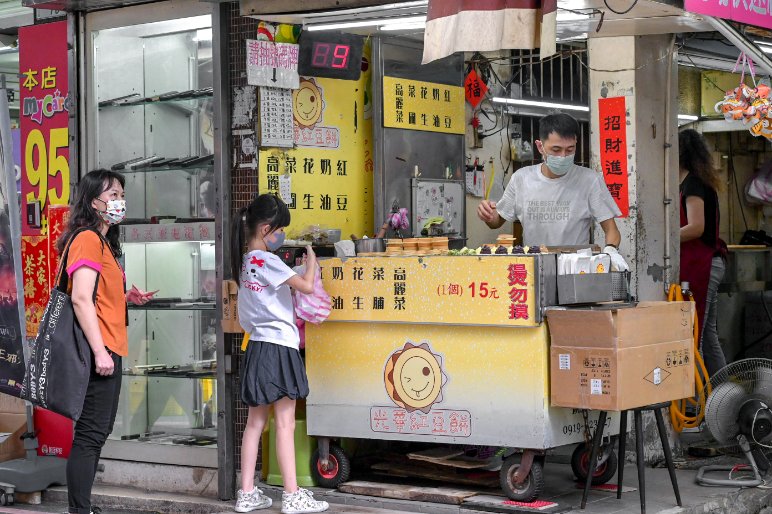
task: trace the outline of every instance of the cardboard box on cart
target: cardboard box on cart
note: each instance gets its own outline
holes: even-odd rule
[[[23,442],[20,438],[22,434],[26,431],[26,418],[25,403],[18,398],[6,394],[0,393],[0,462],[3,462],[24,457],[25,453]]]
[[[551,406],[617,411],[688,397],[694,395],[694,345],[692,336],[694,311],[692,302],[641,302],[635,307],[604,310],[581,309],[549,310],[547,316],[551,339],[550,364]]]

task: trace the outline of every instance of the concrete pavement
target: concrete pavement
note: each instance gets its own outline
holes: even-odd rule
[[[625,488],[621,499],[617,501],[615,491],[592,490],[586,511],[579,510],[582,492],[580,485],[574,482],[569,465],[548,462],[545,471],[545,490],[540,499],[551,505],[538,509],[510,504],[498,491],[488,491],[467,499],[460,505],[452,505],[346,494],[330,490],[315,490],[315,496],[331,503],[331,514],[346,513],[422,512],[428,514],[469,514],[483,512],[525,512],[609,514],[634,513],[640,512],[637,471],[634,465],[628,464],[625,469]],[[677,476],[683,504],[682,508],[677,507],[667,470],[662,468],[646,468],[646,504],[648,513],[677,514],[756,514],[765,507],[772,506],[772,489],[707,488],[697,485],[694,480],[696,471],[678,469]],[[150,493],[134,489],[99,486],[94,490],[94,504],[102,507],[105,513],[128,514],[147,512],[201,514],[233,513],[232,502],[222,502],[215,499],[160,493]],[[56,505],[63,506],[66,499],[66,489],[56,488],[44,494],[44,506]],[[264,491],[275,500],[275,506],[266,512],[279,513],[280,488],[264,486]],[[21,509],[34,509],[26,506],[17,506]],[[64,512],[62,509],[44,512]]]

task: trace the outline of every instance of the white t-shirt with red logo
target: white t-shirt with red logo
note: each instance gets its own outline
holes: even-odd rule
[[[243,329],[250,334],[250,340],[267,342],[298,349],[300,340],[298,329],[295,323],[295,315],[291,290],[285,282],[297,274],[274,254],[260,250],[256,250],[246,254],[243,259],[238,298],[239,321]]]

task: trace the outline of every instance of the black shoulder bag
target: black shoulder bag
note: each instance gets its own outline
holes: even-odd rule
[[[87,229],[80,229],[72,235],[62,256],[58,275],[57,286],[51,290],[50,298],[41,320],[35,341],[31,345],[21,394],[22,398],[36,405],[77,421],[81,414],[91,371],[91,349],[75,314],[71,298],[68,292],[69,277],[66,267],[70,246],[77,235]],[[95,304],[99,280],[98,274],[92,298]]]

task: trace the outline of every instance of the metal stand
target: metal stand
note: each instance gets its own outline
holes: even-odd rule
[[[667,437],[661,409],[669,407],[670,401],[657,404],[631,409],[634,415],[636,446],[636,457],[638,474],[641,514],[645,514],[646,510],[645,497],[645,469],[643,455],[642,411],[653,411],[656,419],[656,424],[678,507],[682,506],[682,503],[675,473],[672,454]],[[581,505],[581,509],[585,509],[593,475],[597,465],[597,457],[599,450],[607,415],[606,411],[600,411],[598,426],[594,437],[590,456],[588,472]],[[617,491],[617,499],[621,498],[626,442],[627,417],[629,410],[621,411],[619,442],[619,457]]]
[[[763,484],[764,480],[761,475],[757,464],[751,451],[750,445],[747,439],[743,434],[737,436],[738,443],[749,462],[754,478],[742,479],[711,478],[705,477],[706,473],[718,471],[725,472],[731,471],[735,467],[724,465],[709,465],[700,467],[696,479],[699,484],[705,486],[755,487],[757,487]]]
[[[66,485],[66,459],[57,457],[41,456],[37,455],[38,441],[34,434],[34,428],[32,416],[32,405],[27,402],[27,422],[28,432],[23,435],[26,454],[25,458],[0,463],[0,489],[7,494],[15,492],[29,493],[42,491],[53,485]]]

